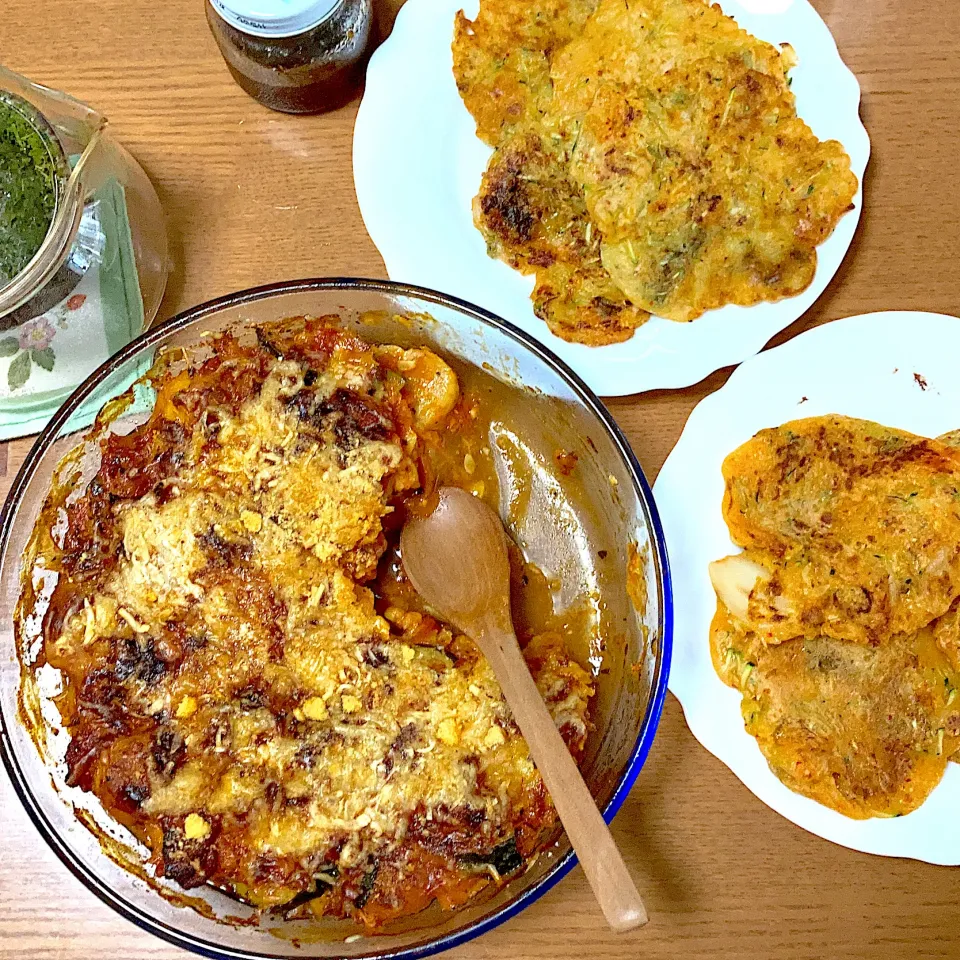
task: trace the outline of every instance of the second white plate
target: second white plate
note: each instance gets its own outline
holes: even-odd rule
[[[748,308],[729,306],[709,313],[687,325],[652,317],[627,343],[591,348],[557,339],[533,313],[530,297],[534,280],[487,256],[483,239],[472,223],[471,206],[491,151],[475,136],[475,126],[458,93],[452,71],[451,46],[455,13],[462,7],[472,16],[478,10],[478,0],[409,0],[399,13],[393,33],[372,57],[355,129],[353,159],[357,195],[364,222],[393,279],[424,285],[469,300],[513,322],[551,348],[599,394],[609,396],[691,385],[722,366],[741,362],[802,315],[825,289],[848,249],[860,215],[862,192],[819,252],[818,268],[812,285],[798,297]],[[870,151],[869,139],[859,117],[860,85],[841,59],[828,28],[807,0],[723,0],[723,9],[754,35],[772,43],[791,42],[801,61],[791,74],[798,112],[819,138],[840,140],[850,156],[853,170],[862,182]]]
[[[867,419],[921,435],[935,436],[960,427],[960,381],[956,374],[956,359],[960,354],[960,319],[934,314],[895,312],[866,315],[832,322],[802,334],[786,344],[744,362],[721,389],[704,399],[694,410],[655,484],[655,496],[664,528],[676,600],[673,656],[669,688],[680,701],[690,729],[703,746],[726,764],[759,799],[802,828],[844,846],[871,853],[912,858],[938,864],[960,865],[960,765],[949,763],[943,780],[916,812],[894,819],[852,820],[788,789],[771,772],[754,739],[744,729],[738,692],[724,685],[713,670],[707,636],[717,600],[708,576],[708,564],[735,551],[720,511],[724,485],[720,468],[725,457],[760,430],[800,418],[834,413]]]

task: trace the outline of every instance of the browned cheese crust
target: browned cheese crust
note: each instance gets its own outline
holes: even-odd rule
[[[109,813],[146,844],[157,873],[187,888],[210,883],[259,906],[351,918],[372,929],[438,902],[451,909],[523,868],[554,829],[556,814],[491,670],[472,642],[422,612],[392,553],[404,516],[428,509],[438,483],[469,479],[442,467],[450,450],[462,464],[467,449],[480,465],[484,439],[472,432],[477,399],[462,395],[455,372],[431,351],[369,344],[338,329],[334,319],[296,319],[259,328],[253,344],[222,334],[197,358],[162,355],[145,381],[157,392],[153,412],[139,427],[119,429],[131,393],[100,419],[94,475],[81,481],[79,459],[67,459],[38,523],[26,565],[18,632],[39,599],[46,603],[40,659],[29,669],[54,666],[64,678],[56,703],[69,736],[68,782],[97,795]],[[531,638],[524,651],[560,731],[577,757],[584,747],[591,682],[553,634]],[[53,592],[39,597],[38,569],[56,577]]]

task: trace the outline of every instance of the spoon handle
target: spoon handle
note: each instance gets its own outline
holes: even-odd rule
[[[488,656],[519,727],[524,736],[597,901],[609,925],[614,931],[623,932],[643,925],[649,920],[644,905],[611,834],[566,745],[559,733],[524,660],[515,637],[491,626],[487,629],[500,635],[488,638],[495,641],[495,656]]]

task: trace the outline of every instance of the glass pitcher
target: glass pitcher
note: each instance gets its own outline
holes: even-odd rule
[[[132,156],[111,136],[106,119],[90,107],[65,94],[34,83],[0,65],[0,101],[25,119],[44,145],[55,172],[55,200],[52,219],[40,247],[25,266],[0,289],[0,439],[38,430],[63,399],[98,365],[152,323],[159,308],[169,271],[168,247],[161,205],[151,182]]]

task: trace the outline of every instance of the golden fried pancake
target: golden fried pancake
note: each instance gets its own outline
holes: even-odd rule
[[[477,123],[478,135],[495,148],[473,211],[491,254],[526,272],[536,272],[535,311],[563,338],[596,345],[627,339],[650,312],[675,320],[689,320],[726,303],[751,304],[798,294],[811,282],[816,266],[816,250],[849,206],[858,185],[841,144],[819,142],[797,116],[785,73],[796,63],[790,46],[780,49],[756,39],[704,0],[483,0],[475,22],[458,15],[453,46],[454,71],[462,97]]]
[[[534,309],[557,337],[596,345],[626,340],[649,315],[627,301],[603,268],[600,260],[599,237],[589,220],[579,188],[567,175],[565,144],[530,130],[515,134],[496,150],[484,175],[479,193],[474,202],[474,220],[486,240],[489,254],[526,274],[535,273]]]
[[[786,72],[797,63],[792,48],[786,44],[781,50],[754,37],[721,12],[720,5],[711,5],[703,0],[632,0],[627,4],[620,0],[600,0],[593,14],[571,42],[553,56],[550,70],[557,113],[572,119],[583,116],[591,106],[599,84],[612,84],[635,90],[655,91],[658,79],[675,66],[684,66],[705,58],[739,57],[745,67],[767,74],[786,87]],[[724,97],[730,94],[729,86],[724,92]]]
[[[732,618],[721,600],[711,627],[711,655],[720,678],[743,694],[742,711],[747,732],[755,737],[774,774],[788,787],[852,818],[899,816],[917,808],[941,779],[949,755],[960,746],[960,701],[955,694],[960,678],[934,642],[930,626],[912,634],[897,634],[876,648],[823,637],[798,638],[772,647]]]
[[[533,296],[535,313],[562,339],[598,345],[626,340],[649,315],[628,302],[600,262],[600,236],[589,221],[580,188],[568,175],[570,143],[550,129],[546,116],[552,94],[548,57],[580,31],[596,0],[552,0],[536,5],[509,0],[484,0],[475,22],[458,13],[453,44],[454,70],[462,98],[476,121],[478,136],[495,148],[474,204],[474,220],[487,242],[488,253],[524,273],[536,273],[537,280]]]
[[[458,16],[454,46],[454,55],[460,93],[477,125],[477,135],[490,146],[496,146],[501,138],[515,128],[528,126],[536,123],[552,93],[547,59],[541,51],[519,48],[495,53],[476,42],[476,34],[468,32],[468,23],[461,12]]]
[[[717,8],[694,0],[636,0],[626,9],[620,0],[603,0],[581,35],[556,57],[551,72],[555,92],[551,110],[563,127],[580,129],[570,174],[583,185],[588,211],[603,236],[602,263],[632,302],[659,316],[685,322],[726,303],[746,305],[797,295],[810,284],[816,269],[816,246],[829,235],[856,193],[857,184],[842,146],[833,140],[822,144],[797,116],[785,73],[795,62],[791,48],[782,51],[751,36]]]
[[[783,81],[746,67],[739,55],[678,65],[634,88],[603,84],[585,116],[571,175],[583,185],[587,209],[603,236],[602,261],[615,282],[635,305],[677,322],[693,320],[705,311],[730,303],[746,305],[797,295],[811,283],[817,266],[816,249],[850,206],[857,184],[842,146],[835,141],[821,143],[795,114],[792,96]]]
[[[454,74],[464,102],[477,124],[478,137],[495,147],[504,134],[519,126],[535,122],[552,95],[549,73],[549,58],[553,51],[576,35],[594,8],[596,0],[541,0],[533,4],[519,0],[483,0],[476,20],[470,21],[460,10],[455,21],[453,49]]]
[[[649,313],[633,305],[616,285],[598,259],[583,262],[559,260],[549,267],[536,270],[537,281],[533,295],[534,313],[545,321],[553,334],[564,340],[594,346],[600,346],[628,340],[632,337],[635,329],[649,319]]]
[[[727,457],[722,467],[726,486],[722,510],[732,538],[747,553],[712,564],[711,575],[718,594],[734,615],[768,643],[821,636],[880,646],[895,634],[915,632],[947,612],[960,593],[960,453],[946,444],[865,421],[835,415],[801,420],[762,431]]]

